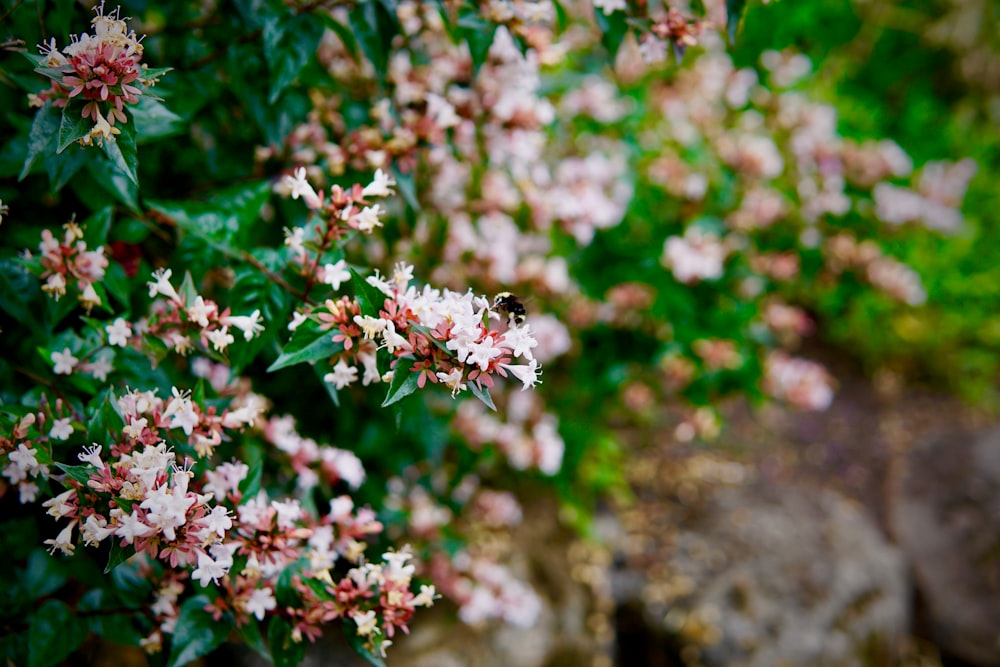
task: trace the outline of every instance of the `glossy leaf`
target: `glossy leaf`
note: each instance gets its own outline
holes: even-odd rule
[[[417,390],[420,373],[415,373],[411,371],[414,360],[406,358],[400,358],[397,363],[389,389],[382,403],[382,407],[387,407],[401,400],[412,393]]]
[[[224,642],[231,628],[231,623],[225,619],[215,620],[209,612],[204,610],[211,601],[206,595],[198,595],[185,601],[181,606],[171,644],[170,654],[167,663],[167,667],[179,667],[209,653]]]

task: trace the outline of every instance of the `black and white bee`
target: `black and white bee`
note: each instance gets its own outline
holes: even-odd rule
[[[527,312],[519,297],[509,292],[502,292],[495,295],[493,306],[499,312],[513,319],[514,323],[518,324],[522,324],[526,319]]]

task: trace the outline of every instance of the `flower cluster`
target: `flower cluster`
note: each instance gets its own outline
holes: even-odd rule
[[[263,331],[260,309],[256,310],[249,315],[232,315],[229,308],[221,309],[218,304],[197,294],[189,281],[185,281],[180,291],[171,284],[172,271],[168,269],[159,269],[152,274],[153,280],[147,283],[150,298],[158,298],[152,304],[150,316],[133,327],[123,320],[117,320],[107,328],[110,345],[126,346],[133,336],[142,333],[147,337],[160,341],[168,349],[182,355],[188,354],[194,347],[195,341],[199,342],[204,350],[222,354],[236,340],[234,334],[237,330],[247,342]]]
[[[122,132],[114,124],[128,122],[125,105],[138,103],[144,87],[155,84],[155,77],[149,76],[140,61],[143,53],[142,41],[119,17],[119,7],[113,13],[105,15],[103,2],[95,8],[96,15],[92,21],[94,34],[72,35],[70,44],[59,50],[54,39],[39,46],[42,56],[38,71],[53,80],[50,89],[39,94],[30,96],[31,105],[40,106],[48,101],[57,107],[65,107],[69,101],[79,98],[86,101],[81,110],[82,117],[91,119],[95,127],[80,140],[85,145],[113,140]]]
[[[539,365],[531,350],[538,344],[532,335],[530,323],[519,323],[508,317],[506,322],[485,297],[424,286],[421,290],[411,284],[413,267],[399,263],[388,280],[377,273],[366,280],[367,285],[374,288],[377,295],[371,316],[362,314],[360,303],[345,296],[309,310],[307,316],[318,322],[320,331],[331,331],[330,338],[344,348],[331,359],[333,370],[323,378],[340,390],[360,380],[365,385],[390,379],[379,372],[376,354],[382,348],[392,357],[393,373],[414,373],[418,387],[424,387],[427,382],[444,384],[456,396],[473,383],[479,391],[493,386],[495,377],[514,376],[526,390],[539,382]],[[522,357],[528,364],[512,363]]]
[[[804,359],[792,357],[782,351],[775,351],[768,354],[765,365],[764,389],[772,396],[803,410],[825,410],[833,401],[833,383],[829,374],[820,364]]]
[[[159,650],[164,636],[173,632],[188,579],[202,589],[214,584],[219,590],[208,610],[215,614],[231,613],[239,625],[274,614],[287,616],[295,636],[316,639],[323,623],[340,618],[355,621],[358,635],[368,641],[379,635],[391,638],[396,630],[405,631],[415,608],[432,604],[436,592],[426,585],[418,595],[410,590],[413,570],[406,552],[384,554],[384,566],[363,562],[366,538],[383,530],[372,510],[355,508],[349,495],[334,497],[326,514],[314,517],[297,498],[278,498],[250,485],[250,467],[242,462],[209,463],[216,444],[237,430],[253,426],[262,415],[262,402],[245,397],[220,411],[200,404],[175,387],[169,399],[162,399],[154,392],[130,391],[113,402],[123,424],[110,442],[83,448],[79,466],[60,466],[66,474],[53,477],[44,461],[53,456],[47,440],[64,439],[74,430],[67,419],[56,420],[47,436],[37,431],[45,416],[27,415],[15,426],[12,438],[3,440],[6,479],[22,486],[22,502],[32,502],[31,479],[56,478],[68,489],[43,503],[49,514],[63,524],[57,536],[46,541],[50,551],[71,555],[80,544],[91,548],[110,542],[117,549],[165,567],[153,609],[159,624],[142,642],[149,651]],[[342,450],[320,449],[324,467],[333,469],[355,489],[365,477],[357,457]],[[278,609],[276,594],[279,576],[304,556],[308,564],[300,567],[294,581],[302,604]],[[294,441],[302,451],[312,442],[294,434],[287,420],[270,420],[268,430],[275,445],[288,453]],[[341,557],[357,565],[337,582],[330,572]],[[194,453],[197,459],[180,459],[180,450]],[[382,649],[390,643],[379,638]]]
[[[64,232],[59,239],[48,229],[42,231],[42,240],[38,247],[42,271],[40,277],[45,281],[42,289],[57,301],[66,294],[68,285],[75,280],[80,303],[88,312],[95,306],[102,305],[102,299],[94,285],[99,286],[104,277],[108,262],[103,246],[90,250],[84,238],[84,233],[79,225],[72,221],[64,225]]]

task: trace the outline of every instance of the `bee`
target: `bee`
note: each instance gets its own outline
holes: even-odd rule
[[[493,306],[501,313],[506,315],[510,318],[517,324],[522,324],[526,319],[527,312],[519,297],[509,292],[502,292],[495,295]]]

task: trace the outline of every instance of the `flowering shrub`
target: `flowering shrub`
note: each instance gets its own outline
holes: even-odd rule
[[[734,39],[743,3],[707,3],[704,17],[657,3],[505,1],[476,4],[367,0],[352,5],[240,0],[233,11],[185,2],[95,12],[91,31],[57,43],[83,20],[71,5],[39,17],[16,6],[3,18],[42,54],[7,54],[3,92],[10,138],[0,150],[0,198],[5,231],[0,256],[0,501],[4,508],[5,651],[18,663],[57,664],[93,633],[183,665],[235,637],[281,664],[297,664],[309,643],[336,623],[375,665],[420,610],[444,595],[465,623],[534,623],[542,599],[506,565],[493,537],[531,513],[508,489],[526,477],[554,484],[568,508],[586,509],[595,492],[617,483],[619,450],[606,424],[675,407],[674,438],[711,440],[722,427],[715,405],[727,395],[769,396],[803,409],[823,409],[834,398],[835,380],[821,365],[796,355],[803,339],[831,327],[849,300],[861,298],[909,313],[929,299],[922,277],[899,249],[964,229],[961,205],[975,162],[934,160],[918,167],[896,142],[843,137],[834,108],[811,97],[801,81],[812,65],[801,53],[763,49],[749,66],[736,67],[718,28]]]

